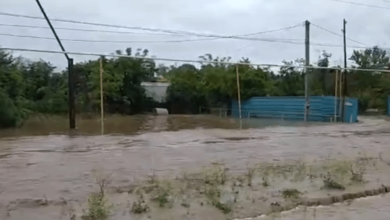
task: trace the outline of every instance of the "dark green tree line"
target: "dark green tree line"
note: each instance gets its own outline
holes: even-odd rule
[[[236,67],[229,57],[213,57],[210,53],[199,57],[199,64],[183,64],[179,66],[167,66],[163,64],[158,64],[152,59],[147,59],[150,51],[139,49],[135,51],[129,48],[124,51],[117,50],[115,54],[134,55],[137,59],[124,57],[116,58],[103,58],[104,72],[103,80],[104,84],[104,108],[107,113],[134,114],[142,113],[150,110],[158,105],[147,96],[141,82],[157,80],[155,75],[164,76],[166,80],[170,82],[167,92],[166,105],[172,113],[199,113],[199,106],[208,107],[222,107],[229,108],[231,100],[237,97]],[[8,51],[0,50],[0,128],[19,126],[33,113],[54,114],[66,114],[68,110],[68,93],[67,70],[59,71],[49,62],[42,60],[32,62],[21,57],[15,57]],[[375,47],[364,50],[355,50],[350,58],[354,63],[356,71],[348,71],[348,88],[349,96],[359,98],[361,110],[369,108],[385,108],[387,97],[389,93],[390,79],[388,73],[360,71],[359,68],[370,69],[377,69],[389,66],[389,58],[385,50]],[[244,100],[254,96],[304,96],[304,73],[292,66],[305,64],[303,59],[298,59],[294,61],[282,61],[285,66],[276,71],[269,68],[247,65],[239,65],[238,69],[240,76],[241,98]],[[99,59],[75,64],[77,112],[81,113],[98,113],[100,108]],[[328,69],[312,69],[310,73],[310,95],[334,95],[335,73]],[[330,67],[329,60],[332,55],[324,51],[315,65],[326,67]],[[248,64],[252,63],[248,58],[243,58],[238,62]],[[209,64],[208,61],[213,61],[217,64]]]

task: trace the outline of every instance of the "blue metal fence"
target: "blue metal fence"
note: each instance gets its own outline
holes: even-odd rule
[[[290,120],[304,120],[305,108],[305,97],[253,97],[253,98],[246,100],[241,103],[242,118],[258,117],[259,118],[276,118]],[[333,96],[310,96],[310,111],[308,117],[308,121],[334,121],[340,119],[340,105],[339,107],[340,100]],[[351,98],[346,98],[345,107],[344,122],[357,122],[358,107],[358,103],[357,99]],[[234,99],[232,102],[232,114],[235,118],[239,116],[238,102]]]

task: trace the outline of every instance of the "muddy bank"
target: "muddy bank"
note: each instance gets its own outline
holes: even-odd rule
[[[137,179],[130,183],[119,184],[111,181],[115,173],[109,173],[102,170],[92,172],[95,183],[91,188],[89,195],[81,199],[63,198],[55,200],[48,198],[18,199],[2,205],[5,219],[21,219],[23,212],[27,217],[29,209],[39,213],[50,211],[46,214],[69,219],[96,219],[105,218],[114,220],[131,219],[174,219],[214,220],[246,218],[267,215],[293,209],[298,206],[312,206],[327,205],[390,192],[390,185],[386,185],[390,180],[381,170],[386,165],[379,163],[378,158],[360,157],[353,159],[325,159],[317,162],[313,161],[309,163],[303,161],[271,163],[261,163],[253,165],[248,165],[244,172],[240,171],[229,170],[224,164],[216,163],[206,167],[199,171],[182,172],[175,177],[170,177],[154,175]]]
[[[390,198],[389,194],[381,194],[381,195],[357,199],[346,202],[341,203],[337,203],[329,206],[317,206],[309,207],[301,206],[289,211],[278,213],[274,213],[273,215],[257,217],[250,220],[307,220],[311,219],[320,220],[338,220],[342,219],[365,220],[369,219],[380,220],[384,220],[388,219],[390,207]]]

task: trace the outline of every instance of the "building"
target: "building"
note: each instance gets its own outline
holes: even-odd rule
[[[169,87],[170,83],[168,82],[142,82],[141,85],[142,86],[145,88],[147,96],[152,98],[156,101],[162,103],[160,102],[165,102],[167,93],[167,88]]]

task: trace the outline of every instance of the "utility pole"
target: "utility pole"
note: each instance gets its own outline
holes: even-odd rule
[[[345,107],[345,103],[347,94],[347,73],[346,69],[344,69],[343,80],[343,91],[341,116],[341,121],[344,122]],[[345,19],[343,21],[343,31],[342,29],[343,34],[343,38],[344,54],[344,68],[347,68],[347,60],[346,43],[346,23],[347,23]]]
[[[75,109],[75,99],[74,80],[74,76],[73,59],[68,56],[62,43],[48,17],[44,9],[39,0],[35,0],[40,10],[48,24],[60,47],[63,52],[65,52],[64,54],[68,64],[68,97],[69,125],[70,129],[75,129],[76,127],[76,123],[75,114],[76,116]]]
[[[73,65],[74,63],[72,58],[68,59],[68,98],[69,124],[69,128],[72,129],[76,129],[76,107],[75,100],[74,75],[75,77],[74,71],[74,67]]]
[[[103,62],[104,58],[102,55],[99,60],[100,68],[100,99],[101,121],[101,133],[103,136],[104,132],[104,102],[103,85],[103,71],[104,73],[103,66]]]
[[[308,68],[305,68],[305,109],[304,120],[305,122],[308,121],[308,117],[310,113],[310,108],[309,89],[309,72]],[[307,19],[305,22],[305,67],[308,67],[310,64],[310,23]]]

